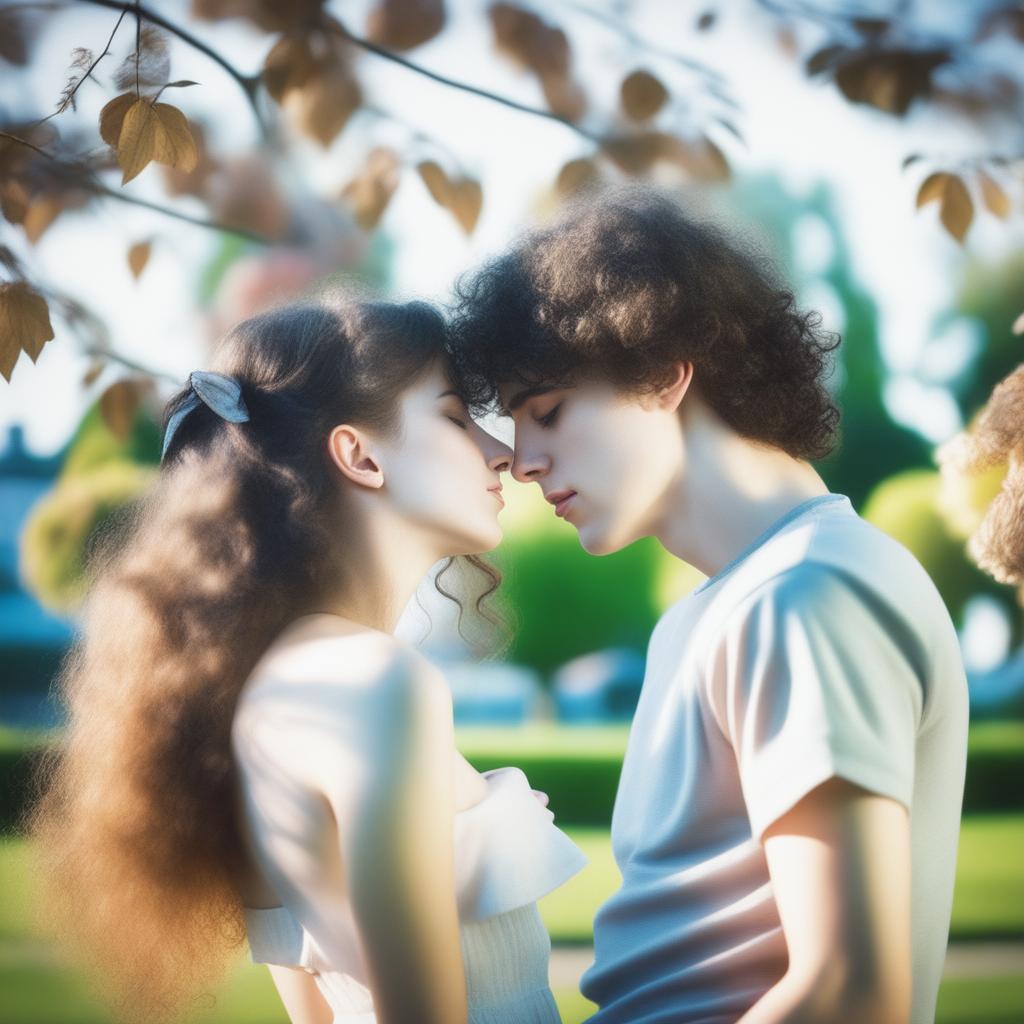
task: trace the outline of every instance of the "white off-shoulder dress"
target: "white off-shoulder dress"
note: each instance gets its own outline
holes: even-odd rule
[[[537,800],[523,771],[511,765],[483,773],[488,791],[481,801],[456,813],[454,842],[456,893],[470,1024],[558,1024],[560,1017],[549,984],[550,939],[536,903],[587,865],[585,853],[553,823],[554,813]],[[282,906],[244,909],[251,961],[302,968],[310,973],[334,1013],[333,1024],[373,1024],[376,1020],[366,966],[347,896],[328,908],[308,896],[321,882],[315,880],[317,851],[302,849],[288,837],[300,833],[301,801],[299,785],[292,791],[293,800],[282,799],[280,773],[266,770],[251,731],[236,728],[234,742],[255,857],[271,878],[283,883],[282,861],[296,864],[295,872],[305,876],[305,892],[290,905],[282,884],[277,886]],[[280,765],[284,734],[268,737]],[[277,776],[271,798],[266,797],[268,779]],[[315,758],[315,748],[303,751]]]

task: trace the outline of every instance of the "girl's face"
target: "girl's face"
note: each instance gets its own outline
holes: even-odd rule
[[[376,443],[384,473],[384,488],[397,515],[426,534],[441,556],[481,553],[497,546],[503,538],[497,515],[504,506],[499,475],[511,466],[512,450],[484,430],[470,418],[464,402],[455,391],[439,359],[400,399],[400,429],[395,439]]]

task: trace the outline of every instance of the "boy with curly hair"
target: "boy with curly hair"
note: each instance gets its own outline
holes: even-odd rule
[[[820,330],[820,317],[802,312],[762,258],[655,190],[630,188],[585,197],[552,226],[532,231],[459,285],[450,341],[467,401],[477,409],[497,408],[515,421],[514,478],[538,484],[557,515],[573,524],[586,551],[606,555],[648,535],[708,578],[666,610],[653,631],[612,818],[612,847],[623,881],[594,920],[595,961],[582,977],[581,992],[599,1006],[588,1024],[684,1024],[932,1021],[948,935],[966,757],[967,691],[957,634],[931,578],[905,548],[860,518],[845,495],[831,493],[811,464],[834,445],[839,414],[824,384],[836,338]]]

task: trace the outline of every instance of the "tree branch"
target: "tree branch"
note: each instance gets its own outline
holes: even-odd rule
[[[492,101],[515,110],[562,124],[588,140],[599,145],[602,137],[551,111],[531,106],[479,87],[453,79],[423,67],[392,51],[351,33],[341,24],[332,20],[328,27],[356,46],[439,83]]]
[[[212,230],[234,234],[260,244],[273,245],[273,240],[244,229],[193,216],[163,205],[109,187],[99,180],[91,170],[81,162],[64,160],[19,137],[4,131],[0,131],[0,138],[4,138],[24,146],[42,156],[62,169],[76,172],[85,176],[84,180],[74,182],[73,186],[100,197],[110,198],[159,213],[176,220]]]
[[[162,15],[140,3],[130,3],[125,0],[78,0],[79,3],[85,3],[135,14],[171,33],[216,63],[233,78],[242,89],[252,109],[261,134],[264,138],[269,134],[257,101],[258,76],[245,76],[214,49],[187,30],[170,21]]]
[[[658,46],[648,41],[627,26],[615,20],[611,15],[574,0],[561,0],[562,6],[597,21],[610,30],[621,35],[631,44],[654,55],[676,63],[703,76],[709,81],[722,87],[726,81],[725,76],[716,69],[693,58]],[[734,105],[734,101],[727,101]]]
[[[37,123],[42,124],[66,110],[69,105],[73,105],[74,98],[78,90],[85,81],[91,77],[93,71],[101,60],[108,55],[114,38],[127,12],[122,11],[109,37],[102,53],[96,58],[59,105],[55,111],[40,119]]]
[[[168,373],[151,369],[137,362],[110,349],[95,346],[83,348],[83,354],[93,357],[111,361],[151,378],[163,379],[176,386],[180,386],[181,382],[178,378]]]

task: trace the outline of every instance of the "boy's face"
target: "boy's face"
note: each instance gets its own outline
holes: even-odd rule
[[[502,408],[515,422],[515,441],[511,474],[517,481],[538,483],[554,512],[576,527],[583,547],[592,554],[609,554],[656,530],[669,487],[682,471],[683,450],[677,398],[624,395],[609,383],[590,380],[559,387],[530,387],[522,383],[502,384],[498,390]]]

